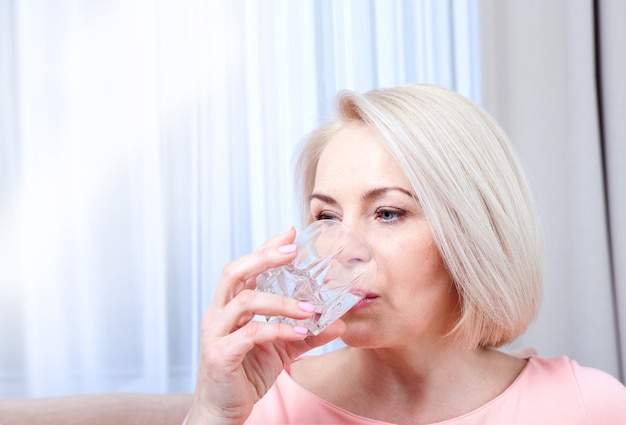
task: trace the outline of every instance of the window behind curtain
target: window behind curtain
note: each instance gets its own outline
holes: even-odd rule
[[[476,1],[320,1],[168,0],[35,2],[31,0],[5,1],[0,9],[0,262],[0,396],[36,396],[113,391],[169,392],[193,390],[198,346],[198,324],[225,263],[252,250],[271,235],[297,222],[292,185],[291,161],[293,148],[307,132],[333,115],[333,97],[339,89],[365,90],[414,82],[436,83],[455,89],[480,103]]]

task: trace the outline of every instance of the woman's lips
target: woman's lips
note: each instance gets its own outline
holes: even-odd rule
[[[350,311],[352,311],[368,307],[369,306],[373,303],[375,302],[378,297],[378,295],[372,293],[368,293],[351,308]]]

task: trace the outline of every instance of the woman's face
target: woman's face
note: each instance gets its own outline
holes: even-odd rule
[[[458,296],[435,244],[429,224],[414,196],[408,180],[401,169],[367,125],[350,124],[332,138],[322,152],[317,168],[314,190],[310,198],[310,210],[315,219],[334,219],[342,221],[357,230],[369,243],[377,263],[378,272],[377,281],[371,294],[343,317],[347,325],[343,340],[347,345],[365,347],[389,347],[436,342],[451,329],[458,318]]]

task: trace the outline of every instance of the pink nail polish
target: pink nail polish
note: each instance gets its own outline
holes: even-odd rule
[[[279,247],[278,250],[281,253],[286,254],[293,253],[297,248],[298,247],[294,244],[287,244],[289,245],[284,245]]]
[[[301,310],[307,312],[311,313],[315,311],[315,306],[312,304],[308,302],[299,302],[298,305]]]
[[[306,335],[308,334],[308,330],[304,327],[300,326],[294,326],[293,328],[294,332],[300,335]]]

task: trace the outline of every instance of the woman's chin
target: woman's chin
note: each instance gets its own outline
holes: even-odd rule
[[[372,348],[376,339],[375,330],[377,329],[370,324],[363,320],[357,320],[353,318],[349,314],[342,317],[346,325],[346,329],[340,338],[347,346],[355,348]]]

